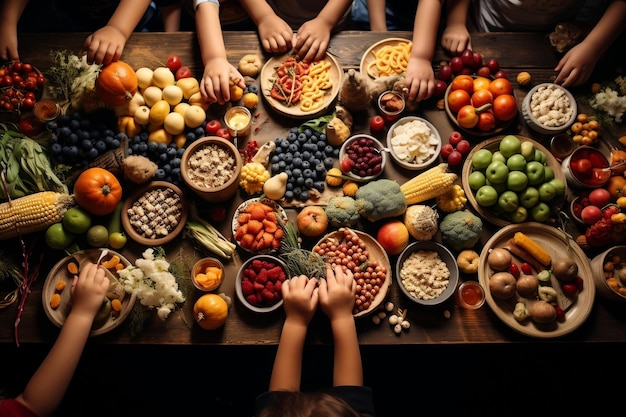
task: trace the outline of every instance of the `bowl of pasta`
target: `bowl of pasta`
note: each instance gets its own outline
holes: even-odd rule
[[[341,67],[333,57],[328,54],[321,60],[308,63],[297,59],[292,53],[273,57],[264,64],[260,74],[261,90],[266,103],[275,111],[284,116],[299,119],[310,119],[325,112],[336,100],[340,89],[342,73]]]
[[[374,79],[385,76],[396,75],[402,75],[406,70],[412,45],[410,40],[402,38],[387,38],[374,44],[364,53],[360,63],[360,70],[361,74],[367,74],[370,78]]]

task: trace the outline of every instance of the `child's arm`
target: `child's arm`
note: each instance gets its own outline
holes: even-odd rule
[[[419,0],[414,23],[413,40],[412,47],[405,79],[405,87],[409,90],[408,97],[408,101],[421,101],[430,97],[434,91],[435,80],[432,65],[432,60],[434,55],[442,4],[442,0]]]
[[[316,310],[318,301],[317,280],[302,275],[285,281],[281,289],[286,317],[283,327],[274,363],[269,387],[270,391],[284,390],[289,391],[299,391],[301,379],[302,356],[308,325]]]
[[[28,3],[28,0],[5,0],[2,4],[0,11],[0,60],[19,60],[17,30],[18,23],[21,16]]]
[[[200,93],[211,102],[216,102],[223,104],[230,100],[230,80],[237,80],[237,84],[242,88],[246,88],[242,74],[228,62],[219,18],[219,4],[212,1],[205,1],[198,4],[195,11],[196,30],[204,68],[204,73],[200,83]]]
[[[73,286],[71,310],[64,323],[57,339],[47,356],[29,381],[23,393],[15,399],[24,404],[40,417],[51,416],[61,402],[79,361],[85,344],[89,336],[93,321],[103,302],[106,292],[109,287],[109,280],[105,275],[104,270],[92,263],[81,266],[80,277],[75,277]]]
[[[386,14],[386,0],[367,0],[368,13],[370,24],[370,30],[373,31],[383,32],[387,31]]]
[[[576,86],[582,84],[588,80],[592,73],[597,63],[606,51],[624,29],[626,22],[626,1],[620,0],[615,0],[609,4],[602,17],[582,42],[570,49],[560,61],[555,69],[558,73],[555,82],[560,84],[565,87]]]
[[[332,31],[335,26],[345,14],[350,7],[352,2],[351,0],[329,0],[322,10],[319,13],[316,18],[306,22],[298,29],[294,46],[294,51],[300,59],[311,62],[321,60],[324,56],[328,47]]]
[[[293,41],[293,30],[284,20],[277,16],[271,7],[263,0],[239,0],[242,6],[257,26],[261,42],[265,51],[275,53],[282,53],[287,52],[292,49]]]
[[[118,60],[121,56],[126,42],[147,10],[150,4],[150,0],[121,0],[119,4],[106,26],[97,30],[92,34],[88,36],[84,43],[84,47],[87,52],[87,59],[89,63],[106,64]]]
[[[327,279],[321,281],[319,291],[320,305],[330,320],[333,335],[334,351],[333,386],[363,386],[363,371],[358,339],[353,313],[356,289],[356,282],[351,271],[343,272],[341,266],[336,266],[334,270],[327,264]]]
[[[470,0],[449,0],[447,3],[447,17],[446,26],[443,33],[441,43],[444,49],[454,55],[459,55],[466,49],[471,49],[471,40],[469,32],[467,28],[467,18]]]

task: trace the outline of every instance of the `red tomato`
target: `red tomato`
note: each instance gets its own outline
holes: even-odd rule
[[[370,130],[374,132],[377,132],[381,130],[385,127],[385,123],[383,118],[379,115],[376,115],[370,119]]]
[[[464,90],[460,89],[456,90],[450,92],[447,98],[448,105],[451,111],[455,113],[457,112],[464,106],[471,104],[471,98],[469,93]]]
[[[22,72],[26,74],[30,73],[33,69],[32,64],[27,63],[23,63],[22,66]]]
[[[451,85],[451,91],[460,90],[464,90],[470,94],[473,92],[474,84],[474,80],[471,76],[467,75],[458,75],[452,80]]]
[[[220,137],[224,139],[229,140],[231,139],[231,136],[229,131],[227,128],[221,127],[223,128],[219,128],[216,132],[216,136]]]
[[[495,116],[497,120],[503,121],[507,121],[512,120],[516,116],[518,111],[516,99],[512,95],[508,94],[502,94],[495,97],[493,103],[493,111]]]
[[[215,119],[208,121],[205,128],[206,133],[212,135],[216,135],[217,131],[222,128],[222,126],[219,120]]]
[[[464,105],[459,111],[457,115],[457,121],[461,127],[468,129],[472,129],[472,128],[476,127],[479,121],[479,116],[476,112],[476,108],[470,105]]]
[[[486,89],[475,89],[475,90],[471,97],[471,104],[475,107],[480,107],[486,104],[493,102],[493,96],[491,92]]]
[[[341,160],[340,164],[340,168],[343,173],[348,173],[351,171],[353,163],[351,159],[347,155]]]
[[[192,73],[189,67],[187,66],[181,66],[175,73],[175,78],[178,80],[183,78],[187,78],[192,77]]]
[[[489,85],[489,90],[495,98],[500,95],[506,94],[512,96],[513,90],[511,83],[505,78],[495,78]]]
[[[18,123],[18,128],[27,136],[31,137],[36,135],[40,133],[43,128],[43,124],[33,116],[27,116],[20,119]]]
[[[494,129],[496,125],[496,120],[494,114],[490,111],[480,113],[479,117],[479,121],[477,126],[480,131],[486,132]]]
[[[168,58],[166,66],[174,73],[182,66],[182,60],[176,55],[170,55]]]

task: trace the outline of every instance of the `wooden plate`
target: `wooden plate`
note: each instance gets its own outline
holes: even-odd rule
[[[260,73],[261,87],[262,94],[268,104],[277,112],[285,116],[297,119],[310,119],[325,112],[337,98],[341,84],[343,72],[339,64],[331,55],[327,54],[323,60],[331,63],[329,74],[332,85],[331,89],[326,90],[322,107],[309,111],[305,111],[301,110],[298,103],[291,106],[287,106],[272,97],[270,93],[275,77],[275,69],[283,63],[288,58],[293,55],[289,53],[283,55],[270,58],[264,65]]]
[[[529,222],[529,223],[510,225],[499,230],[484,245],[479,261],[478,278],[486,293],[486,301],[497,316],[507,325],[520,333],[537,338],[552,338],[562,336],[573,331],[583,324],[589,315],[593,306],[596,292],[596,288],[592,278],[593,274],[589,260],[582,250],[572,239],[568,237],[571,254],[567,251],[568,246],[563,232],[553,227],[538,222]],[[489,278],[493,272],[487,263],[487,252],[492,249],[505,246],[507,242],[517,231],[521,231],[541,245],[551,256],[553,260],[562,257],[571,256],[577,263],[579,270],[579,275],[584,281],[583,290],[579,292],[570,307],[565,310],[565,321],[546,324],[537,324],[529,318],[522,322],[518,322],[513,315],[513,310],[517,296],[510,300],[501,300],[493,297],[489,290]],[[560,290],[557,280],[553,276],[552,285],[559,294]],[[524,300],[528,307],[536,300],[528,298]],[[522,262],[516,259],[517,264]],[[560,297],[564,297],[561,291]]]
[[[357,230],[351,229],[366,245],[369,255],[369,260],[374,261],[379,265],[386,269],[385,281],[368,309],[361,311],[353,315],[356,318],[362,317],[368,315],[377,309],[385,299],[392,281],[392,268],[387,253],[383,248],[373,237],[366,233]],[[319,240],[315,246],[316,246],[330,239],[341,240],[343,236],[343,231],[336,231],[327,234]]]
[[[52,322],[58,327],[62,327],[69,312],[70,308],[71,284],[74,276],[68,272],[67,267],[68,263],[76,258],[82,264],[87,261],[96,262],[102,250],[93,248],[77,252],[73,256],[67,256],[59,261],[51,270],[48,275],[44,284],[42,292],[42,301],[45,313]],[[94,336],[109,332],[120,325],[130,313],[136,301],[136,295],[132,294],[126,293],[122,301],[122,309],[119,316],[115,318],[109,316],[107,320],[99,324],[95,322],[90,334]],[[55,291],[56,283],[61,280],[66,281],[66,287],[60,292],[61,296],[61,305],[56,309],[50,308],[50,300]],[[103,261],[110,259],[113,255],[117,255],[124,267],[130,266],[130,262],[122,255],[114,251],[109,249],[109,254],[104,257]],[[106,274],[111,283],[118,282],[117,276],[116,272],[105,268]]]
[[[466,157],[462,171],[462,183],[467,199],[476,212],[484,219],[497,226],[505,226],[511,224],[510,221],[502,218],[490,210],[482,207],[477,203],[473,191],[469,185],[469,175],[473,172],[472,161],[473,155],[479,150],[484,148],[494,152],[499,149],[499,144],[504,135],[500,135],[486,140],[477,144]],[[553,169],[555,179],[560,179],[567,188],[565,176],[562,171],[561,166],[548,149],[539,143],[529,138],[518,135],[514,135],[522,141],[531,141],[535,146],[535,148],[545,153],[547,158],[546,165]],[[557,206],[560,207],[564,200],[564,197],[561,201],[557,202]]]
[[[411,44],[411,40],[403,38],[387,38],[376,43],[366,50],[362,57],[360,64],[360,72],[363,74],[368,74],[372,78],[378,78],[378,74],[373,74],[370,70],[368,73],[368,69],[376,60],[376,53],[380,51],[383,47],[390,46],[394,47],[403,44]]]
[[[268,198],[257,198],[259,197],[249,199],[240,204],[235,211],[232,220],[232,231],[233,239],[236,234],[239,224],[237,220],[242,211],[250,204],[253,202],[260,202],[273,207],[278,214],[284,222],[288,222],[288,217],[286,212],[284,208],[279,204],[275,201]],[[247,252],[257,254],[269,254],[277,251],[272,249],[257,250],[253,251],[243,247],[239,244],[241,243],[235,239],[235,241],[239,247]]]

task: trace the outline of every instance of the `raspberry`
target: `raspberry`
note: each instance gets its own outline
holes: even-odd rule
[[[246,296],[246,299],[250,304],[255,305],[257,304],[257,298],[255,294],[250,294]]]
[[[275,291],[275,286],[273,282],[272,281],[268,281],[265,285],[265,289],[269,291]]]
[[[258,292],[257,293],[261,291],[265,288],[265,286],[257,281],[258,282],[254,282],[253,285],[254,292]]]
[[[261,293],[262,296],[265,301],[270,302],[274,301],[274,294],[273,292],[266,289],[264,289]]]
[[[284,281],[279,280],[274,283],[274,290],[278,292],[280,292],[282,287],[282,282]]]
[[[283,269],[279,266],[274,266],[274,267],[268,270],[267,273],[268,277],[272,280],[275,281],[279,280],[281,274],[285,274],[284,273]]]
[[[265,270],[261,270],[263,271],[260,271],[256,278],[255,282],[264,285],[268,282],[268,275],[266,271]]]
[[[249,295],[253,293],[254,291],[253,283],[248,280],[242,280],[241,285],[242,291],[244,295]]]

